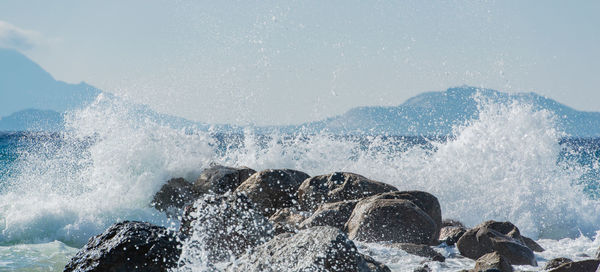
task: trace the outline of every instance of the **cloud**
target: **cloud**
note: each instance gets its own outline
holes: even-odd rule
[[[0,47],[11,48],[15,49],[26,50],[31,49],[40,43],[41,39],[41,35],[37,32],[29,30],[22,29],[11,24],[7,22],[0,21]]]

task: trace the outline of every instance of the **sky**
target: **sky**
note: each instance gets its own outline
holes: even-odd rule
[[[139,0],[120,1],[36,0],[0,0],[0,46],[17,49],[39,64],[57,79],[72,83],[84,82],[136,102],[147,104],[158,111],[208,123],[252,124],[261,125],[302,123],[343,113],[353,107],[378,105],[389,106],[397,105],[422,92],[441,91],[453,86],[468,85],[510,92],[537,92],[579,110],[600,112],[600,1],[231,1]]]

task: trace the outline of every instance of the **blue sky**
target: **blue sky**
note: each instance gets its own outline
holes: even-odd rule
[[[437,91],[463,84],[486,87],[508,92],[533,91],[547,96],[580,110],[600,111],[600,12],[600,1],[345,1],[168,1],[164,0],[102,1],[20,1],[0,1],[0,46],[16,48],[37,62],[58,79],[75,83],[83,81],[100,88],[151,106],[160,111],[206,122],[248,124],[275,124],[298,123],[343,113],[351,107],[369,105],[397,105],[420,92]]]

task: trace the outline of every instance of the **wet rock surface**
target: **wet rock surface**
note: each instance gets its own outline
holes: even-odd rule
[[[214,165],[205,169],[204,169],[199,178],[195,181],[194,186],[197,190],[204,193],[221,194],[234,190],[249,177],[257,171],[246,167],[237,168],[218,165]]]
[[[561,258],[556,258],[549,260],[546,264],[544,268],[544,270],[550,270],[559,266],[565,263],[569,263],[573,261],[572,260],[568,258],[560,257]]]
[[[475,266],[472,272],[486,271],[513,272],[513,268],[508,260],[497,252],[493,252],[484,255],[477,259]]]
[[[191,183],[182,178],[173,178],[163,185],[159,191],[155,195],[152,201],[151,205],[157,209],[157,210],[166,212],[169,214],[177,214],[178,210],[191,203],[196,199],[201,196],[202,193],[195,188]]]
[[[292,208],[286,208],[279,210],[268,219],[273,225],[275,230],[275,234],[279,234],[289,232],[295,232],[299,229],[301,224],[306,218],[306,214],[302,212]]]
[[[318,209],[308,218],[301,223],[300,227],[305,228],[315,226],[330,226],[342,229],[350,217],[355,207],[359,200],[349,200],[347,201],[343,201],[331,203],[327,203],[320,205]]]
[[[597,270],[600,265],[600,260],[596,259],[589,259],[591,260],[587,260],[571,262],[564,263],[555,268],[554,268],[548,271],[550,272],[593,272],[597,271]]]
[[[91,238],[88,242],[70,261],[66,266],[64,271],[166,271],[170,268],[175,267],[181,251],[178,242],[174,233],[168,230],[163,227],[155,226],[149,223],[130,221],[126,221],[113,225],[101,234]]]

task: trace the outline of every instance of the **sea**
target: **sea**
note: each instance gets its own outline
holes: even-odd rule
[[[333,135],[326,132],[261,134],[250,128],[235,132],[175,127],[141,116],[124,103],[108,98],[100,98],[87,107],[67,113],[65,117],[65,130],[61,132],[0,132],[0,271],[61,271],[66,263],[89,238],[100,233],[113,223],[125,220],[141,220],[176,229],[180,223],[151,208],[150,203],[153,196],[168,179],[179,176],[194,181],[204,168],[214,163],[231,166],[247,166],[257,170],[273,168],[292,168],[316,175],[340,171],[354,172],[375,180],[391,184],[402,190],[424,190],[439,198],[443,218],[459,220],[470,227],[487,220],[510,221],[520,228],[521,233],[536,240],[546,251],[536,254],[539,267],[521,266],[515,268],[530,271],[541,270],[548,260],[559,256],[581,261],[594,256],[600,244],[600,138],[582,138],[568,135],[557,126],[553,113],[520,103],[485,103],[475,118],[455,126],[451,135]],[[434,249],[449,258],[444,262],[434,262],[377,244],[357,243],[359,250],[386,264],[394,271],[411,271],[426,264],[434,271],[454,271],[473,268],[474,261],[459,257],[455,247],[439,246]],[[200,271],[207,265],[198,260],[187,265],[184,271]]]

